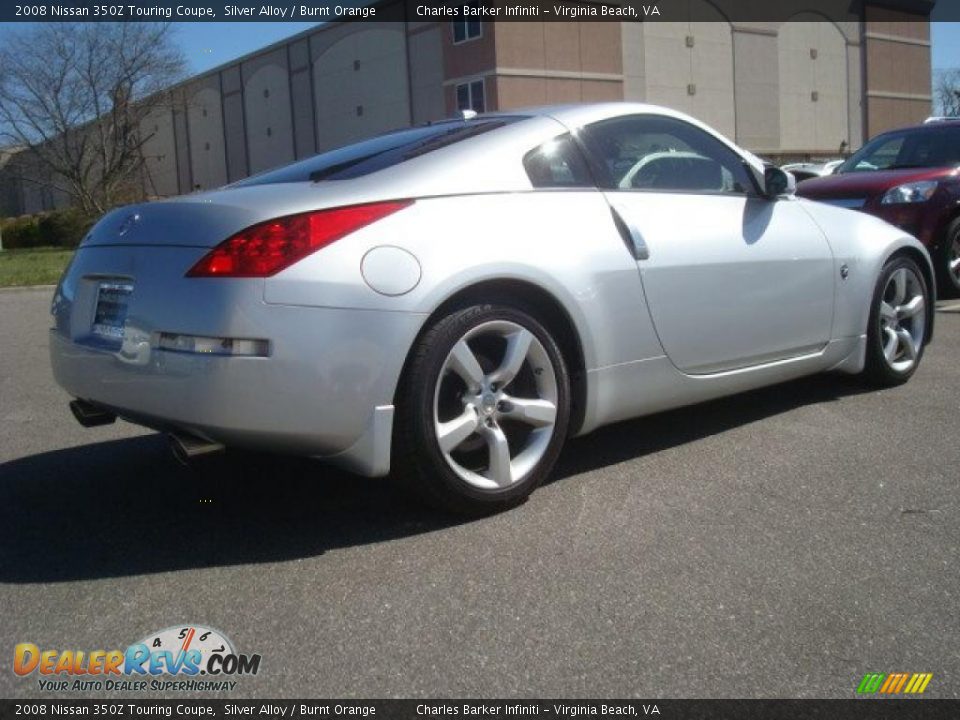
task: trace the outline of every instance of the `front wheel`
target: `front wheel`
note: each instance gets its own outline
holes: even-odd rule
[[[570,412],[569,376],[562,353],[550,332],[531,314],[519,307],[484,304],[456,310],[436,322],[423,334],[413,352],[399,397],[396,458],[400,471],[430,503],[459,514],[482,515],[508,508],[522,502],[548,475],[556,461],[566,435]]]
[[[869,321],[865,376],[876,384],[890,386],[906,382],[916,370],[923,355],[926,338],[928,305],[931,301],[929,288],[920,269],[913,260],[905,256],[897,256],[888,261],[880,274],[874,294]]]

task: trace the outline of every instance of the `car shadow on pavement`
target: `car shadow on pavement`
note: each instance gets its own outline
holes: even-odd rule
[[[195,568],[291,560],[319,555],[329,549],[374,543],[442,528],[457,522],[416,504],[393,479],[357,477],[309,459],[248,454],[207,458],[195,467],[185,468],[172,457],[165,436],[155,434],[52,451],[0,464],[0,583],[54,582],[145,574]]]
[[[795,409],[802,406],[834,401],[842,398],[878,390],[846,375],[815,375],[786,383],[755,390],[612,425],[570,442],[549,482],[555,482],[571,476],[684,444]]]
[[[198,468],[184,468],[171,457],[163,435],[148,435],[69,448],[26,457],[0,465],[0,583],[60,582],[144,574],[194,568],[291,560],[319,555],[330,549],[375,543],[442,529],[463,521],[425,509],[396,480],[360,478],[305,459],[251,455],[211,458]],[[803,405],[828,401],[864,390],[848,379],[823,376],[614,425],[572,442],[555,470],[554,481],[702,438]]]

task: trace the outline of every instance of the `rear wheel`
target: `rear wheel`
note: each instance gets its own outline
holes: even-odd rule
[[[956,218],[949,225],[944,236],[944,240],[937,252],[937,263],[939,274],[939,286],[943,295],[955,297],[960,296],[960,218]]]
[[[413,353],[400,395],[397,434],[397,458],[399,469],[428,501],[440,508],[462,514],[481,515],[505,509],[522,502],[548,475],[556,461],[566,435],[569,418],[569,379],[562,353],[548,330],[531,314],[522,308],[496,305],[477,305],[454,311],[436,322],[422,337]]]
[[[902,383],[909,379],[917,369],[923,354],[926,337],[928,306],[931,300],[929,289],[919,268],[913,260],[903,255],[889,260],[880,275],[873,298],[868,331],[868,341],[865,373],[867,378],[880,385],[894,385]]]

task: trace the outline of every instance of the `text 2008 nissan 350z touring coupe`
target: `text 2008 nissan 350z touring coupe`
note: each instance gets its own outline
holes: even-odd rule
[[[760,161],[692,118],[653,106],[613,103],[485,115],[392,132],[256,176],[219,190],[112,211],[85,238],[55,293],[50,347],[55,379],[74,397],[73,412],[86,425],[125,419],[171,433],[183,453],[238,446],[321,457],[371,477],[401,471],[434,503],[465,514],[489,512],[518,503],[548,475],[566,438],[612,422],[823,371],[862,373],[882,385],[906,381],[916,369],[932,331],[933,276],[927,251],[914,238],[874,217],[793,197],[793,177]]]

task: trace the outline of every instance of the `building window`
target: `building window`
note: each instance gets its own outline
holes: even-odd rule
[[[485,104],[484,81],[481,79],[470,82],[456,85],[456,94],[457,110],[473,110],[477,112],[485,112]]]
[[[461,20],[451,22],[453,33],[453,41],[455,45],[482,37],[482,22],[478,20]]]

